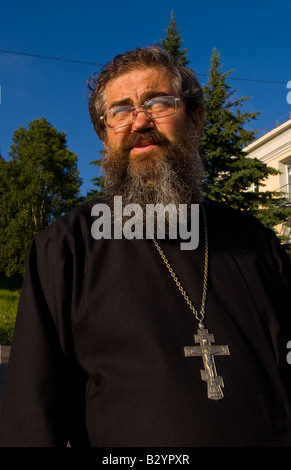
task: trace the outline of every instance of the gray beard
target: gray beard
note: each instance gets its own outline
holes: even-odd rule
[[[201,158],[198,151],[197,138],[193,129],[188,129],[188,134],[177,138],[175,142],[171,142],[160,134],[161,142],[158,148],[140,157],[141,161],[129,161],[129,148],[110,149],[103,154],[102,167],[105,174],[105,199],[111,210],[112,216],[114,216],[114,196],[122,196],[122,206],[133,204],[138,204],[142,209],[143,214],[146,214],[146,205],[153,204],[172,205],[179,217],[179,204],[187,205],[187,218],[191,211],[191,204],[197,204],[201,198],[201,188],[204,172]],[[167,234],[170,212],[166,216],[166,232]],[[148,133],[143,139],[149,140]],[[122,221],[124,223],[129,217],[125,217]],[[144,157],[145,161],[141,162]]]

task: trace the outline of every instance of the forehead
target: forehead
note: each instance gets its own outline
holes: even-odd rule
[[[123,101],[127,100],[133,102],[131,103],[139,104],[147,92],[159,92],[163,93],[174,94],[174,89],[169,71],[166,69],[151,68],[146,70],[135,69],[129,72],[123,74],[116,78],[111,80],[106,86],[105,90],[108,107],[117,101]]]

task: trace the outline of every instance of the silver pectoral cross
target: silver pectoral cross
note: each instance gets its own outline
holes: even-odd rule
[[[208,330],[201,325],[197,332],[198,334],[194,335],[195,343],[200,343],[200,346],[193,346],[184,347],[184,351],[185,357],[202,356],[205,369],[200,371],[202,380],[207,381],[208,398],[214,400],[221,400],[224,396],[221,387],[224,387],[223,379],[217,373],[214,359],[214,355],[230,355],[229,347],[225,345],[211,345],[215,342],[213,334],[209,334]]]

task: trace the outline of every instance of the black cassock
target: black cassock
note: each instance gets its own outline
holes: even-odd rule
[[[209,276],[205,323],[217,345],[229,345],[230,355],[215,356],[217,374],[224,379],[223,399],[215,402],[207,397],[207,382],[201,379],[202,357],[184,357],[184,347],[193,345],[198,323],[173,280],[151,240],[95,240],[91,234],[93,201],[77,208],[57,221],[33,240],[29,253],[2,403],[0,421],[0,446],[65,446],[68,440],[72,446],[120,447],[271,446],[291,446],[291,366],[287,360],[287,344],[291,337],[290,289],[291,279],[290,262],[272,232],[263,228],[256,219],[217,203],[205,202],[209,233]],[[196,308],[200,310],[204,263],[204,245],[202,220],[199,248],[191,251],[180,250],[180,241],[164,240],[159,243]]]

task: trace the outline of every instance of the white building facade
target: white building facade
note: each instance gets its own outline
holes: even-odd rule
[[[281,192],[285,200],[285,205],[291,208],[291,119],[289,119],[257,139],[244,149],[244,150],[249,158],[256,158],[269,166],[281,172],[277,175],[271,175],[264,183],[265,185],[264,190],[276,191]],[[280,228],[280,234],[291,237],[291,217]]]

